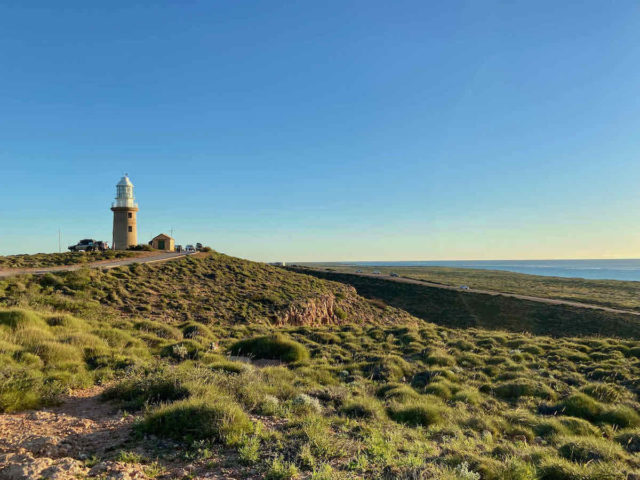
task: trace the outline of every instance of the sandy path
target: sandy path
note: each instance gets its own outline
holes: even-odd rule
[[[165,480],[179,478],[223,480],[256,479],[263,477],[259,472],[239,468],[236,453],[217,446],[211,448],[210,456],[200,459],[187,459],[179,453],[183,447],[176,443],[151,437],[142,439],[132,435],[135,416],[125,415],[111,403],[101,401],[100,396],[105,387],[94,387],[76,391],[61,399],[61,405],[34,411],[0,414],[0,480],[75,480],[79,478],[98,478],[102,480],[146,480],[156,478]],[[118,460],[118,453],[122,450],[139,454],[142,462],[125,463]],[[152,467],[155,473],[149,472]]]

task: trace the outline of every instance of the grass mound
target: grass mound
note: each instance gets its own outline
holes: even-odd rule
[[[271,359],[280,360],[288,363],[305,361],[310,358],[309,352],[305,346],[281,334],[276,334],[272,335],[264,336],[238,341],[229,348],[232,355],[247,356],[260,359]]]
[[[198,398],[182,400],[158,408],[147,415],[139,427],[143,432],[182,441],[187,440],[210,440],[230,445],[237,444],[243,436],[250,434],[253,430],[253,424],[244,411],[232,399],[220,398],[211,400]]]
[[[497,397],[508,400],[515,400],[523,396],[537,397],[542,399],[551,400],[556,398],[555,392],[547,386],[541,383],[526,379],[520,379],[503,383],[496,386],[494,392]]]
[[[603,410],[603,406],[587,394],[577,393],[570,396],[560,403],[558,407],[563,414],[580,418],[583,418],[592,421],[596,420]]]
[[[636,428],[637,429],[625,430],[620,432],[615,438],[616,441],[625,448],[628,452],[633,453],[640,453],[640,429]]]
[[[139,375],[124,379],[106,390],[103,394],[103,398],[107,400],[117,400],[124,408],[131,409],[139,409],[146,405],[171,402],[187,398],[191,394],[177,374],[163,371],[159,371],[148,375]]]
[[[598,402],[591,397],[583,393],[577,393],[568,397],[555,407],[556,411],[562,412],[563,414],[582,418],[593,422],[609,424],[618,428],[623,428],[634,427],[640,425],[640,417],[634,408],[624,405],[609,407]]]
[[[397,422],[412,426],[421,426],[425,427],[440,423],[443,419],[443,414],[445,409],[440,402],[429,402],[426,400],[421,400],[403,404],[390,405],[389,410],[389,416]]]
[[[592,437],[570,437],[559,439],[559,444],[558,453],[563,457],[574,462],[585,463],[597,461],[610,461],[622,458],[624,454],[623,448],[612,442]]]
[[[361,398],[357,398],[347,401],[340,409],[341,414],[351,418],[364,419],[379,419],[384,415],[383,410],[380,404],[376,399],[369,397],[363,397]]]
[[[129,333],[110,327],[95,329],[92,323],[67,315],[47,315],[24,309],[0,310],[0,412],[5,412],[36,407],[53,402],[57,396],[73,388],[82,388],[111,377],[113,373],[139,363],[150,354],[147,350],[126,347],[141,346]],[[109,344],[109,338],[120,336],[130,338],[133,344],[114,346]]]

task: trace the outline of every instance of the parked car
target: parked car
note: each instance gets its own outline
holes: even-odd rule
[[[380,275],[381,273],[380,271],[376,270],[375,270],[371,273],[375,275]]]
[[[101,241],[97,241],[93,239],[82,239],[75,245],[69,246],[68,249],[73,252],[81,252],[103,251],[108,249],[108,245],[107,242]]]
[[[183,249],[182,245],[175,245],[175,252],[182,252],[183,250]]]
[[[470,290],[470,287],[466,285],[461,285],[459,288],[462,290]]]
[[[354,272],[356,273],[362,273],[364,272],[360,269],[359,269]]]
[[[390,273],[390,276],[393,277],[398,277],[400,276],[396,273],[392,273],[394,272]]]
[[[183,250],[187,253],[195,253],[196,251],[196,250],[193,245],[186,245],[185,249]]]

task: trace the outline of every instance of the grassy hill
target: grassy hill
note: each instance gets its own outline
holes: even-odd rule
[[[11,269],[23,269],[53,267],[58,266],[83,264],[105,260],[111,260],[124,258],[128,258],[141,255],[141,252],[133,251],[122,251],[106,250],[108,251],[86,252],[88,253],[80,252],[49,253],[0,256],[0,270]]]
[[[289,272],[269,265],[244,260],[212,252],[201,258],[192,257],[160,264],[134,264],[126,267],[102,271],[97,269],[52,273],[40,276],[19,276],[0,281],[0,300],[7,305],[43,306],[91,315],[101,316],[108,312],[113,315],[129,317],[142,316],[171,323],[192,320],[211,324],[261,323],[275,325],[328,324],[348,321],[356,323],[375,321],[393,322],[408,318],[407,314],[392,308],[380,309],[357,295],[353,288],[339,283],[322,280],[306,275]]]
[[[523,274],[512,272],[493,270],[460,268],[415,266],[411,267],[374,267],[339,265],[326,265],[314,264],[315,268],[320,266],[342,273],[353,273],[357,270],[368,272],[379,271],[384,274],[396,273],[403,277],[453,286],[467,285],[476,289],[518,294],[587,303],[627,310],[640,310],[640,282],[609,280],[595,280],[576,278],[566,278]]]
[[[212,458],[224,458],[227,475],[237,478],[291,479],[296,478],[331,479],[363,478],[469,480],[586,480],[631,478],[640,468],[640,344],[637,340],[593,337],[558,338],[465,326],[459,329],[436,325],[358,295],[351,286],[217,254],[201,259],[186,259],[162,265],[124,267],[107,272],[81,271],[58,275],[14,277],[0,282],[0,408],[6,411],[52,403],[68,389],[103,383],[110,385],[103,395],[139,419],[127,451],[105,451],[104,457],[153,466],[153,478],[183,478],[173,467],[177,461],[190,463],[189,477],[204,476],[213,469]]]
[[[560,305],[554,305],[508,297],[457,291],[406,283],[395,282],[388,280],[332,271],[302,270],[316,277],[344,283],[355,287],[359,294],[374,301],[378,300],[394,307],[402,309],[419,318],[449,327],[476,327],[557,336],[598,335],[640,339],[640,316]]]

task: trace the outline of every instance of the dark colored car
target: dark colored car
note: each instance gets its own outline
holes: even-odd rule
[[[107,243],[102,241],[97,241],[93,239],[82,239],[75,245],[69,246],[68,249],[73,252],[86,251],[84,252],[99,251],[105,251],[108,247]]]

